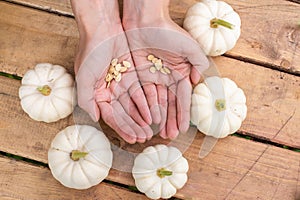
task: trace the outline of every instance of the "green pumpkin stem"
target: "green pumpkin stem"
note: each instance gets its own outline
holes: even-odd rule
[[[211,20],[210,23],[210,27],[213,28],[218,28],[218,26],[223,26],[229,29],[234,29],[235,26],[232,24],[224,20],[215,18]]]
[[[70,154],[71,159],[74,161],[78,161],[82,158],[83,158],[87,155],[89,154],[86,152],[82,152],[78,150],[73,150]]]
[[[157,176],[161,178],[163,178],[167,176],[170,176],[174,173],[171,171],[169,171],[163,168],[159,169],[157,171]]]
[[[216,99],[215,105],[216,109],[220,112],[227,110],[226,109],[226,100],[224,99],[218,99],[217,101]]]
[[[45,96],[49,96],[52,90],[50,87],[51,86],[45,85],[41,87],[38,87],[37,89],[38,91]]]

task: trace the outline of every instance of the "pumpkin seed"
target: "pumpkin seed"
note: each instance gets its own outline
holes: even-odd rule
[[[161,68],[160,71],[162,73],[167,75],[167,71],[166,73],[165,68]]]
[[[111,63],[112,66],[116,66],[118,63],[118,59],[116,58],[112,60]]]
[[[152,61],[152,63],[156,63],[158,60],[158,58],[153,58]]]
[[[115,66],[115,70],[119,72],[121,70],[122,66],[121,64],[118,64]]]
[[[164,66],[164,70],[167,74],[171,74],[171,72],[169,68],[165,67]]]
[[[131,67],[131,63],[127,61],[123,61],[123,63],[124,67],[129,68]]]
[[[120,82],[122,78],[121,75],[121,73],[119,73],[115,78],[116,82]]]
[[[159,71],[162,67],[162,63],[157,62],[155,63],[154,64],[155,68]]]
[[[153,54],[152,56],[151,54],[146,58],[150,61],[151,61],[155,58]]]
[[[112,66],[110,66],[108,73],[113,74],[113,73],[115,70],[116,69]]]
[[[119,71],[115,70],[113,74],[115,76],[117,76],[121,73]]]
[[[156,67],[152,66],[151,68],[150,66],[150,72],[154,74],[157,70],[156,71]]]
[[[106,82],[110,82],[113,78],[114,77],[110,74],[107,74],[106,79],[105,78]]]
[[[127,67],[121,67],[120,72],[122,73],[127,71]]]

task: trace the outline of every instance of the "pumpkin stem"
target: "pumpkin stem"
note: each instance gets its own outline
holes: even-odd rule
[[[213,28],[218,28],[219,24],[221,26],[227,27],[225,28],[233,29],[235,26],[232,24],[224,20],[215,18],[211,20],[210,23],[210,27]]]
[[[159,169],[157,171],[157,176],[161,178],[164,178],[166,176],[170,176],[174,173],[171,171],[169,171],[163,168]]]
[[[80,158],[83,158],[87,155],[89,154],[86,152],[82,152],[78,150],[73,150],[70,154],[71,159],[74,161],[79,161]]]
[[[49,96],[52,90],[50,87],[51,86],[45,85],[41,87],[38,87],[37,89],[38,91],[45,96]]]
[[[226,100],[224,99],[218,99],[217,101],[216,99],[215,105],[216,109],[220,112],[226,110]]]

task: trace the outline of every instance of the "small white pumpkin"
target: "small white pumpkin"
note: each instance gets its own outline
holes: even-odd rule
[[[48,123],[57,121],[61,119],[66,117],[72,113],[76,104],[76,93],[74,85],[74,81],[71,75],[66,72],[66,69],[58,65],[54,65],[46,63],[36,65],[35,69],[27,71],[22,80],[22,85],[19,90],[19,96],[21,100],[21,105],[24,111],[33,119],[37,121],[43,121]]]
[[[53,176],[62,184],[67,187],[77,189],[86,189],[98,184],[106,178],[112,165],[113,154],[112,153],[109,141],[103,133],[93,127],[84,125],[73,125],[75,126],[70,126],[58,133],[52,142],[48,154],[48,163]]]
[[[227,78],[222,78],[214,76],[206,79],[204,83],[198,84],[194,89],[192,97],[191,116],[191,122],[197,126],[198,130],[207,135],[212,136],[216,138],[224,138],[230,134],[234,133],[241,127],[242,121],[244,121],[246,117],[247,112],[246,99],[244,92],[237,86],[235,82]]]
[[[139,191],[146,194],[147,198],[156,199],[162,198],[166,199],[171,197],[176,194],[177,190],[183,187],[188,180],[187,173],[189,168],[187,160],[183,157],[181,152],[177,148],[173,147],[168,147],[164,145],[157,145],[148,147],[141,153],[135,158],[134,165],[132,171],[133,176],[135,180],[135,184]]]
[[[187,12],[184,22],[184,27],[200,45],[205,53],[210,56],[217,56],[223,54],[234,47],[240,35],[241,20],[238,14],[233,10],[231,6],[226,3],[222,1],[210,0],[204,0],[204,1],[194,4]]]

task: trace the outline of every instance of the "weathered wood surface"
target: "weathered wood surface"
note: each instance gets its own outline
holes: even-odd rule
[[[241,130],[247,134],[254,135],[289,146],[300,147],[300,143],[299,126],[297,122],[300,118],[299,103],[300,105],[300,78],[289,74],[230,59],[222,57],[214,59],[222,75],[236,81],[241,88],[245,90],[248,100],[249,113],[247,119],[244,123]],[[44,12],[5,3],[0,3],[0,12],[5,16],[0,18],[0,35],[4,44],[0,46],[1,71],[22,76],[29,68],[33,68],[38,62],[47,62],[64,65],[72,74],[75,48],[78,41],[76,29],[69,25],[75,23],[72,19],[58,16]],[[50,23],[50,27],[44,25]]]
[[[298,173],[300,160],[299,153],[294,152],[234,137],[230,137],[224,140],[220,140],[215,148],[208,157],[203,160],[197,158],[201,143],[203,140],[203,135],[197,134],[196,138],[184,155],[188,158],[190,166],[189,179],[187,186],[180,191],[177,196],[183,198],[195,198],[222,199],[227,196],[233,199],[252,199],[258,197],[262,199],[270,199],[273,195],[276,200],[285,195],[290,199],[294,198],[297,192]],[[0,77],[0,109],[2,114],[0,116],[0,151],[16,154],[42,162],[47,163],[47,151],[54,136],[61,130],[67,126],[74,123],[72,117],[50,124],[36,122],[32,120],[22,111],[17,94],[20,83],[18,81],[3,77]],[[106,126],[102,126],[103,130],[113,143],[131,152],[140,152],[146,146],[163,142],[168,143],[157,137],[145,144],[128,145],[116,138],[114,132]],[[107,179],[129,185],[134,185],[131,175],[118,170],[112,170]],[[126,162],[118,161],[123,164],[125,168],[130,169],[132,162],[126,159]],[[115,154],[115,161],[122,158]],[[184,145],[184,141],[180,141],[179,146]],[[258,184],[250,184],[254,182]]]
[[[18,200],[22,199],[31,200],[68,200],[72,199],[77,200],[83,200],[81,199],[90,200],[117,199],[124,200],[131,200],[135,199],[140,200],[147,199],[144,195],[131,192],[107,183],[102,183],[88,190],[81,191],[67,188],[62,186],[60,183],[53,178],[49,169],[42,167],[35,166],[18,161],[2,157],[0,157],[0,164],[1,168],[0,175],[0,200]]]
[[[60,64],[66,67],[71,73],[73,70],[73,62],[76,51],[76,46],[78,42],[78,33],[75,20],[71,18],[62,17],[44,12],[19,6],[15,6],[8,3],[0,2],[0,34],[1,38],[0,42],[0,63],[1,71],[21,76],[30,68],[38,63],[45,62]]]
[[[234,137],[230,137],[220,140],[210,155],[201,161],[197,157],[204,135],[198,134],[184,155],[189,161],[190,167],[188,184],[178,192],[177,197],[187,199],[300,199],[300,158],[299,153]],[[258,136],[278,143],[300,148],[299,126],[300,114],[299,110],[300,104],[300,78],[289,74],[228,58],[220,57],[214,60],[219,67],[221,74],[234,80],[246,93],[248,100],[247,104],[249,109],[248,116],[241,129],[245,134]],[[78,37],[75,23],[73,19],[11,4],[0,2],[0,71],[23,76],[27,69],[32,68],[39,62],[49,62],[63,65],[73,74],[72,68]],[[73,116],[58,122],[50,124],[36,122],[30,119],[21,109],[18,97],[18,89],[21,82],[0,76],[0,151],[15,154],[42,162],[47,163],[47,152],[51,142],[57,132],[74,123]],[[48,199],[54,195],[64,194],[69,191],[50,177],[50,173],[48,169],[33,166],[19,162],[12,161],[5,158],[0,158],[0,166],[5,169],[0,172],[0,194],[6,194],[0,199],[25,199],[18,196],[23,191],[31,192],[29,199]],[[145,144],[128,145],[119,139],[111,129],[102,124],[102,128],[112,142],[131,152],[139,152],[146,146],[169,141],[163,141],[158,137]],[[134,185],[131,174],[113,169],[107,179],[127,185]],[[96,195],[101,198],[103,183],[97,187],[82,192],[72,191],[70,195],[78,194],[82,197],[92,198]],[[118,188],[112,188],[111,195],[126,195],[128,191]],[[31,179],[36,183],[34,190],[26,188]],[[172,12],[180,14],[182,9],[176,4]],[[129,168],[132,163],[128,161],[122,163]],[[62,2],[65,6],[68,1],[52,1],[57,3]],[[184,141],[179,141],[178,146],[184,145]],[[50,183],[51,190],[46,190]],[[282,1],[281,3],[290,4],[289,2]],[[48,177],[46,182],[42,177]],[[107,197],[113,200],[115,196]],[[15,183],[15,187],[8,185]],[[46,4],[51,1],[42,1]],[[10,176],[9,173],[18,173]],[[116,155],[116,159],[122,159]],[[20,180],[21,176],[26,178]],[[57,199],[58,195],[52,198]],[[180,22],[180,17],[176,20]]]
[[[300,29],[299,25],[300,15],[300,4],[293,2],[282,0],[263,0],[265,1],[257,0],[246,1],[234,0],[224,0],[228,3],[238,12],[242,20],[242,34],[235,48],[228,53],[229,55],[242,58],[240,59],[250,59],[256,62],[270,66],[297,74],[300,74]],[[45,10],[57,12],[69,15],[73,15],[69,0],[11,0],[9,1],[25,4]],[[171,0],[170,8],[171,16],[178,24],[182,25],[183,19],[188,8],[200,0]]]

